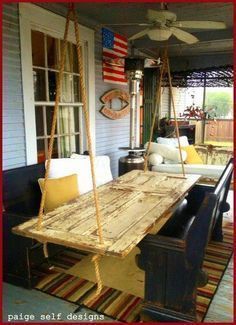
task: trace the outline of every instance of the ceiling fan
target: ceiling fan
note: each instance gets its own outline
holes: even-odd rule
[[[130,25],[146,26],[147,28],[131,36],[128,40],[134,40],[146,35],[152,40],[157,41],[161,41],[168,40],[171,35],[188,44],[193,44],[198,42],[198,38],[191,34],[179,28],[190,29],[225,29],[226,27],[225,22],[207,21],[178,21],[176,14],[168,10],[166,3],[161,3],[161,10],[153,10],[149,9],[147,12],[148,23],[142,23],[132,24],[134,23],[126,24],[115,24],[118,25]],[[110,25],[115,25],[114,23]]]

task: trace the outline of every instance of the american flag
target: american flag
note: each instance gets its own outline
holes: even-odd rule
[[[128,84],[125,76],[124,65],[124,57],[126,57],[128,52],[128,46],[126,38],[109,30],[105,28],[102,28],[102,34],[103,56],[103,81],[112,83],[121,84]]]

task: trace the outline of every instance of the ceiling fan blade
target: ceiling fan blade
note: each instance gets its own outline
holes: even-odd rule
[[[224,22],[208,21],[176,21],[171,23],[168,25],[172,27],[187,28],[206,29],[224,29],[226,28],[226,24]]]
[[[180,40],[188,44],[193,44],[199,41],[198,38],[197,38],[193,35],[189,33],[178,28],[172,27],[170,27],[170,31],[171,30],[173,35]]]
[[[143,36],[146,35],[149,30],[148,28],[146,29],[145,29],[142,31],[135,34],[128,38],[128,40],[134,40]]]
[[[154,24],[150,23],[114,23],[108,24],[105,23],[101,25],[108,26],[151,26]]]

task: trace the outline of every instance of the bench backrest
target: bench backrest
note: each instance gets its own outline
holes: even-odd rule
[[[44,177],[45,171],[44,163],[39,163],[41,164],[36,164],[13,169],[8,170],[3,172],[3,205],[6,212],[10,212],[19,214],[23,214],[26,216],[34,216],[38,214],[39,207],[41,198],[41,194],[40,189],[38,183],[38,178]]]
[[[217,183],[214,189],[214,194],[216,195],[217,199],[217,204],[214,216],[213,223],[213,227],[217,221],[218,217],[223,213],[227,211],[227,206],[226,202],[229,190],[233,172],[234,166],[233,162],[233,158],[231,158],[228,163]]]
[[[201,267],[205,253],[205,249],[208,243],[211,230],[213,224],[214,216],[217,206],[217,198],[216,194],[212,193],[206,193],[205,197],[200,207],[198,212],[195,217],[194,220],[189,228],[185,238],[186,246],[186,258],[189,262],[192,267],[197,267],[197,268]]]
[[[200,266],[203,260],[205,252],[205,249],[211,237],[213,228],[222,216],[223,212],[227,211],[226,201],[229,189],[233,171],[233,159],[230,159],[227,165],[217,183],[215,187],[213,192],[206,192],[205,196],[190,228],[187,234],[186,239],[186,255],[187,259],[191,260],[191,265]]]

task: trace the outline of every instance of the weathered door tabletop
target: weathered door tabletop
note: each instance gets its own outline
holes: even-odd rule
[[[64,205],[45,215],[43,221],[41,230],[36,230],[37,222],[37,217],[34,218],[12,229],[14,233],[27,237],[33,238],[39,241],[44,242],[54,243],[95,253],[120,257],[125,257],[145,236],[153,227],[157,230],[168,220],[171,210],[198,180],[200,176],[196,175],[188,175],[184,178],[180,175],[167,174],[147,171],[134,170],[98,188],[99,202],[101,214],[102,231],[104,240],[104,244],[100,244],[97,230],[95,210],[92,191],[82,195],[72,202]]]

